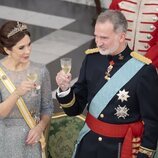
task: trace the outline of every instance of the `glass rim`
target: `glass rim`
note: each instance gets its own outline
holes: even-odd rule
[[[72,58],[66,57],[62,58],[59,59],[61,60],[72,60]]]

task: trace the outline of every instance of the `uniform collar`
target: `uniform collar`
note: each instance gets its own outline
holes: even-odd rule
[[[111,60],[115,62],[116,63],[125,61],[129,58],[130,58],[131,49],[130,49],[128,45],[127,45],[125,49],[120,53],[114,56],[109,55],[107,56],[109,61],[111,61]]]

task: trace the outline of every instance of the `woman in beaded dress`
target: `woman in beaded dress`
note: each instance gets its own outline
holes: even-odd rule
[[[20,22],[12,21],[7,21],[0,29],[0,53],[6,54],[7,56],[0,60],[0,67],[4,71],[6,75],[12,82],[16,88],[14,92],[10,94],[4,84],[0,80],[0,158],[41,158],[41,147],[39,141],[41,137],[42,133],[46,127],[50,119],[51,115],[53,111],[53,105],[52,101],[50,77],[48,71],[44,65],[32,62],[29,59],[31,51],[31,45],[30,34],[27,29],[26,25]],[[16,104],[17,100],[21,97],[23,99],[28,109],[37,122],[37,124],[34,128],[30,129],[19,110]],[[37,79],[36,83],[27,79],[28,73],[36,73]]]

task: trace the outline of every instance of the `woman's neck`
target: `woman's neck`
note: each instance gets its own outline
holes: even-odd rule
[[[9,58],[10,57],[6,57],[2,63],[4,67],[5,66],[8,70],[15,71],[23,71],[24,70],[29,66],[30,62],[25,63],[21,63]]]

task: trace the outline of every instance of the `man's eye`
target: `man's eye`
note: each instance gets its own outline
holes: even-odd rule
[[[101,37],[101,39],[105,40],[109,38],[106,37]]]

